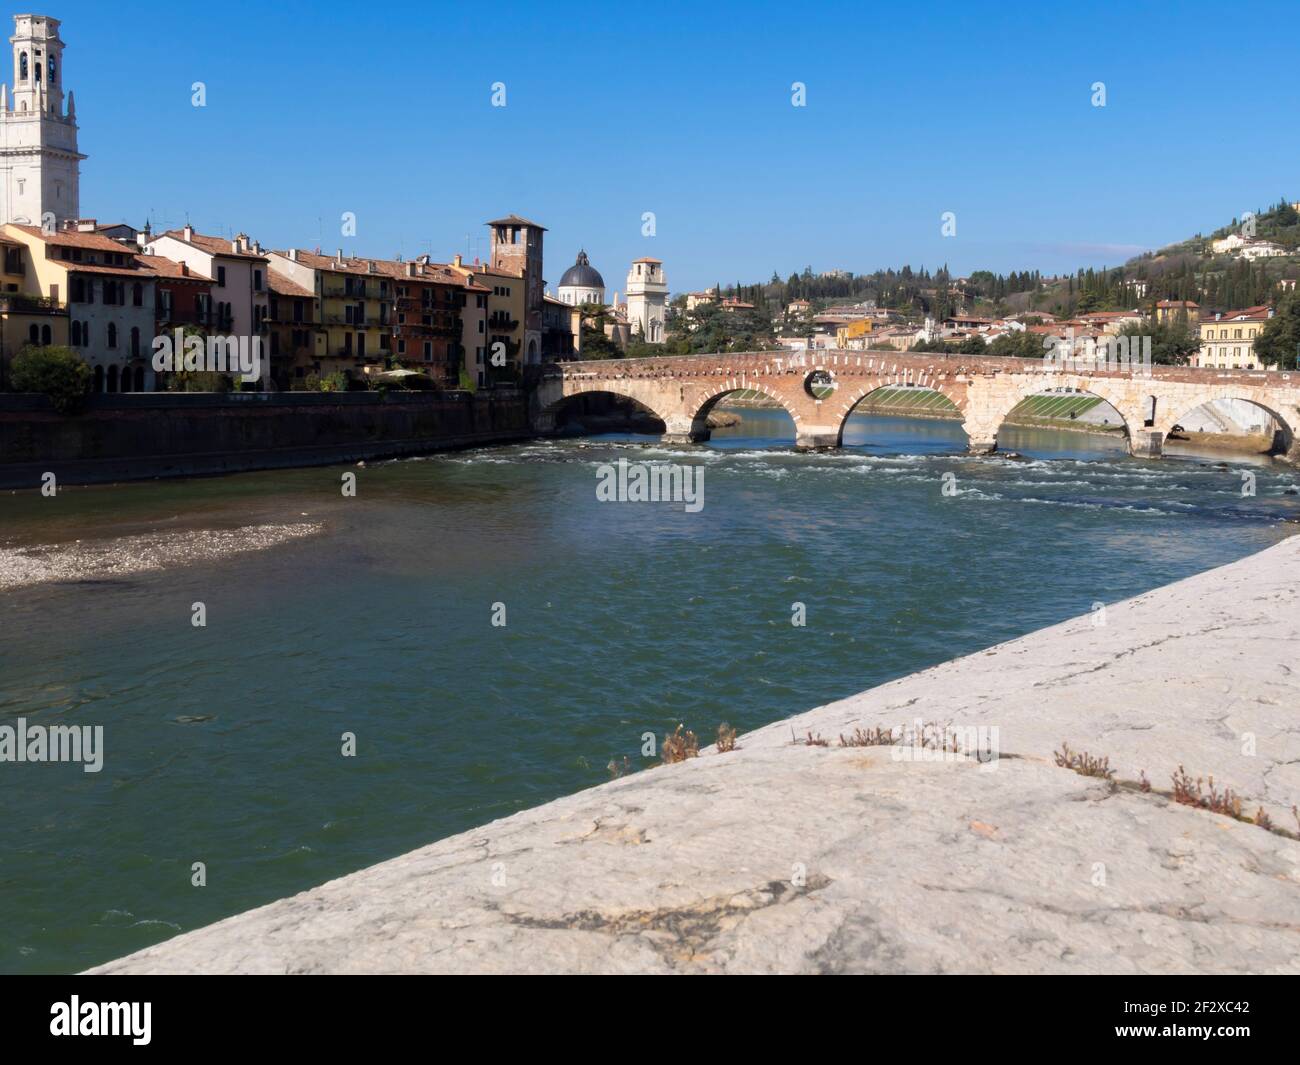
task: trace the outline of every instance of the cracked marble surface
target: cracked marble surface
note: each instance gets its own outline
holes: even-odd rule
[[[1278,829],[1296,833],[1291,807],[1300,801],[1300,678],[1290,665],[1300,653],[1300,537],[1236,563],[1108,607],[1103,627],[1090,614],[740,736],[737,750],[641,772],[484,826],[99,967],[92,972],[1162,972],[1300,973],[1300,839],[1170,801],[1170,777],[1180,765],[1238,793],[1247,812],[1263,808]],[[910,727],[918,720],[997,729],[1001,759],[984,766],[964,756],[932,761],[905,747],[817,747],[791,743],[791,733],[836,739],[858,727]],[[1061,743],[1109,760],[1120,787],[1058,767],[1052,755]]]

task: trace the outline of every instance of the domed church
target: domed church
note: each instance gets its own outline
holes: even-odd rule
[[[584,250],[579,252],[575,264],[566,270],[557,287],[558,297],[561,301],[573,306],[588,303],[604,306],[605,300],[605,283],[600,273],[590,265],[587,255]]]

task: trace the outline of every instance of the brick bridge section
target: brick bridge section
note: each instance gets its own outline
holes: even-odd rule
[[[707,415],[723,397],[740,390],[758,391],[784,408],[794,422],[798,448],[840,447],[847,418],[861,400],[877,389],[905,385],[929,388],[944,394],[959,411],[972,453],[996,451],[999,430],[1006,416],[1026,397],[1049,390],[1085,391],[1108,402],[1122,417],[1131,454],[1158,458],[1169,430],[1195,409],[1210,400],[1232,398],[1250,401],[1272,414],[1279,427],[1274,447],[1297,457],[1295,442],[1300,429],[1300,372],[1201,369],[1154,366],[1149,376],[1119,370],[1094,369],[1051,372],[1052,364],[1042,360],[884,351],[780,351],[554,363],[545,366],[531,405],[532,428],[543,433],[555,430],[557,413],[568,398],[599,391],[629,398],[655,414],[666,425],[665,442],[697,442],[709,438]],[[808,388],[812,374],[828,374],[836,386],[833,393],[820,400]]]

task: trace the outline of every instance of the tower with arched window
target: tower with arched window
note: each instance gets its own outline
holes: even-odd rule
[[[60,21],[44,15],[17,15],[12,38],[13,88],[0,84],[0,221],[60,227],[65,219],[79,217],[79,163],[85,156],[78,152],[75,102],[71,93],[64,94],[63,47],[59,32]]]
[[[634,260],[627,276],[626,288],[627,308],[627,320],[633,336],[639,333],[646,342],[661,343],[666,339],[665,330],[668,290],[661,259],[646,257]]]

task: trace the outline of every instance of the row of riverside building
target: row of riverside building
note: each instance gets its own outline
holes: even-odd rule
[[[80,164],[74,96],[63,91],[63,48],[59,20],[43,15],[14,15],[13,90],[0,86],[0,389],[7,386],[10,361],[25,346],[67,345],[92,367],[96,392],[152,391],[162,386],[154,370],[154,338],[187,328],[211,335],[259,338],[262,356],[258,388],[285,390],[340,374],[357,383],[399,364],[449,388],[518,383],[541,361],[577,355],[581,333],[578,310],[546,294],[542,270],[545,227],[513,214],[487,223],[491,239],[488,262],[374,259],[296,248],[269,250],[243,233],[230,238],[199,233],[189,226],[158,233],[79,217]]]
[[[511,215],[491,222],[493,263],[431,262],[426,255],[409,261],[351,257],[302,249],[270,250],[242,234],[230,239],[198,233],[188,226],[154,235],[123,224],[101,225],[90,219],[68,219],[55,231],[13,221],[0,226],[3,272],[0,278],[0,376],[13,356],[27,345],[68,345],[92,367],[95,392],[153,391],[160,386],[153,367],[153,338],[193,328],[204,334],[261,338],[260,388],[286,390],[339,373],[356,383],[399,364],[446,388],[518,384],[531,364],[574,356],[580,333],[577,310],[544,293],[539,266],[525,261],[528,247],[541,248],[543,227]]]

